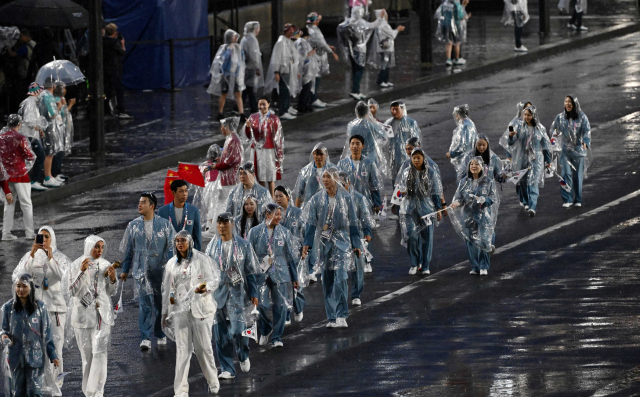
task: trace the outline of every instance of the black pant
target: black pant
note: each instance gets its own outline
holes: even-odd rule
[[[522,44],[521,40],[524,28],[525,27],[518,27],[516,24],[515,29],[515,45],[518,49],[519,48],[523,45]]]
[[[111,99],[115,98],[117,102],[117,106],[115,110],[114,108],[115,113],[125,113],[124,100],[124,89],[121,80],[121,76],[117,74],[109,75],[105,74],[105,94],[107,97],[107,101],[105,101],[105,104],[108,108],[108,103]],[[104,109],[109,111],[111,113],[110,109]]]
[[[246,86],[246,88],[242,93],[243,102],[244,104],[249,106],[250,110],[251,113],[255,113],[258,112],[258,104],[254,89],[254,88],[250,86]]]
[[[34,164],[30,172],[30,180],[33,182],[41,182],[44,171],[44,167],[45,153],[41,143],[38,139],[30,138],[29,139],[32,149],[36,155],[36,159]]]
[[[311,108],[311,94],[312,94],[311,90],[312,82],[308,82],[302,86],[302,89],[299,95],[298,102],[298,111],[305,111]]]
[[[353,82],[352,89],[351,93],[360,93],[360,85],[363,75],[365,67],[363,66],[358,65],[353,59],[354,58],[350,58],[351,63],[352,67],[352,76]]]
[[[279,84],[278,106],[279,110],[279,116],[281,116],[288,112],[290,105],[290,94],[289,89],[285,81],[288,81],[290,75],[286,74],[281,74]]]
[[[381,69],[379,72],[377,80],[377,84],[379,85],[384,82],[385,83],[387,83],[389,80],[389,68],[385,68],[387,69]]]
[[[51,173],[54,177],[58,175],[62,174],[62,162],[65,156],[64,150],[60,152],[56,153],[53,157],[52,162]]]
[[[573,13],[571,18],[570,23],[575,25],[579,30],[582,25],[582,20],[583,12],[578,13],[574,7]]]
[[[311,103],[315,102],[318,99],[317,94],[319,89],[321,78],[322,77],[316,77],[315,82],[315,92],[312,92],[311,95]]]

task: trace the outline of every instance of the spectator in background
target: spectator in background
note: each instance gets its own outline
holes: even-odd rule
[[[62,162],[66,154],[70,154],[73,140],[73,123],[70,111],[77,101],[74,97],[67,102],[65,97],[67,92],[65,84],[61,82],[57,82],[54,92],[56,103],[60,103],[59,124],[59,129],[58,133],[60,138],[60,146],[54,156],[52,163],[51,173],[59,181],[65,181],[69,178],[62,174]]]
[[[19,96],[22,97],[24,91],[28,85],[28,78],[29,66],[36,43],[32,39],[30,31],[27,29],[20,30],[20,37],[18,42],[11,48],[7,48],[7,53],[9,57],[14,59],[15,80],[13,84],[15,88],[14,93]]]
[[[55,83],[51,77],[46,77],[44,85],[44,90],[39,94],[38,99],[39,111],[46,121],[46,126],[44,129],[44,136],[42,140],[45,155],[44,166],[44,171],[45,177],[43,186],[48,187],[60,187],[64,182],[57,179],[52,176],[52,164],[54,156],[61,143],[57,121],[62,106],[61,102],[56,102],[54,94]]]
[[[284,25],[283,32],[274,46],[272,53],[269,67],[265,81],[265,93],[269,93],[275,88],[278,93],[278,107],[280,119],[285,120],[295,119],[298,111],[290,106],[290,96],[296,97],[300,90],[300,58],[294,44],[291,39],[297,29],[295,25],[288,23]]]
[[[246,88],[242,93],[243,104],[248,104],[251,113],[256,113],[258,110],[258,102],[256,98],[257,89],[264,87],[264,81],[262,61],[262,56],[257,38],[260,31],[260,24],[256,21],[246,22],[244,29],[244,36],[239,44],[245,56],[245,78],[244,80]]]
[[[53,61],[55,59],[63,59],[58,43],[55,40],[55,35],[53,31],[50,27],[45,27],[41,36],[41,40],[34,47],[30,61],[27,76],[27,80],[34,81],[39,69],[46,64]]]
[[[316,51],[309,42],[309,30],[304,26],[298,33],[299,38],[295,42],[295,46],[298,51],[300,57],[301,85],[302,88],[298,100],[298,112],[306,113],[313,111],[311,104],[312,95],[316,90],[315,84],[316,78],[319,74],[318,63]]]
[[[224,35],[224,43],[218,50],[212,63],[210,71],[211,79],[207,92],[212,95],[219,96],[218,105],[219,113],[217,117],[219,121],[224,118],[223,113],[224,107],[228,93],[231,92],[234,96],[240,114],[243,115],[244,111],[242,93],[246,89],[244,80],[245,74],[245,55],[239,43],[238,45],[239,34],[233,30],[227,29]]]
[[[393,84],[389,82],[389,69],[395,66],[395,49],[394,42],[399,32],[405,31],[405,27],[401,24],[395,30],[388,24],[388,15],[381,10],[375,10],[376,18],[383,20],[379,27],[375,30],[370,43],[369,55],[368,62],[380,70],[377,79],[377,84],[383,88],[393,87]]]
[[[337,53],[335,53],[335,47],[328,45],[319,27],[319,24],[322,19],[322,15],[320,15],[316,12],[312,12],[307,15],[306,25],[310,36],[308,40],[311,45],[316,51],[319,71],[315,81],[315,89],[311,96],[312,106],[318,108],[322,108],[326,107],[326,103],[322,102],[317,96],[318,90],[322,76],[330,74],[329,67],[328,54],[332,54],[335,61],[339,60]]]
[[[22,127],[20,133],[29,139],[32,149],[37,157],[30,175],[32,190],[41,191],[48,190],[39,182],[43,177],[44,169],[45,153],[42,142],[44,138],[44,130],[46,126],[46,120],[41,116],[38,103],[39,102],[38,95],[44,90],[38,83],[34,82],[29,87],[27,97],[20,105],[19,114],[22,118]]]
[[[104,27],[105,33],[103,37],[103,57],[105,94],[107,98],[105,113],[124,119],[131,119],[132,117],[125,112],[124,89],[122,85],[122,59],[126,53],[125,40],[123,36],[117,31],[117,25],[110,23]]]

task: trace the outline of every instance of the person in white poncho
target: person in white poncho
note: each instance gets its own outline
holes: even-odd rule
[[[219,97],[218,105],[219,111],[217,118],[219,120],[223,120],[223,111],[226,99],[229,92],[233,92],[240,114],[244,113],[242,97],[242,92],[245,88],[245,55],[239,43],[238,45],[239,34],[229,28],[224,35],[224,43],[218,50],[211,66],[211,81],[207,91],[208,93]]]
[[[282,35],[278,39],[273,49],[268,71],[265,80],[265,92],[269,93],[275,88],[278,93],[278,98],[279,118],[286,120],[294,119],[298,111],[290,107],[290,96],[296,97],[300,91],[300,57],[291,39],[297,30],[296,26],[291,24],[285,24]]]

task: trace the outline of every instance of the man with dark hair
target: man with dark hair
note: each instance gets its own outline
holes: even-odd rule
[[[252,162],[247,162],[239,168],[239,176],[240,184],[234,187],[227,200],[226,211],[232,213],[234,217],[242,214],[242,210],[246,197],[251,194],[257,197],[258,204],[257,213],[262,214],[266,205],[273,202],[273,200],[269,190],[256,183],[255,178],[255,169]]]
[[[407,116],[407,112],[405,104],[401,101],[393,101],[390,106],[391,113],[393,117],[386,120],[385,124],[392,127],[394,134],[390,141],[389,149],[391,154],[391,172],[389,175],[393,180],[396,176],[403,162],[410,157],[405,152],[405,143],[409,138],[414,137],[420,139],[421,133],[420,128],[415,120]]]
[[[374,161],[377,167],[385,174],[387,161],[382,150],[383,145],[386,145],[387,139],[383,125],[379,123],[372,117],[369,107],[364,101],[360,101],[356,104],[355,111],[357,118],[351,121],[347,127],[347,136],[348,140],[346,144],[348,148],[352,136],[359,135],[365,140],[362,149],[362,154]],[[342,154],[344,158],[348,152],[346,147]]]
[[[202,245],[202,241],[200,219],[200,214],[198,208],[192,205],[187,205],[188,193],[188,185],[186,181],[182,180],[176,180],[171,183],[171,190],[174,196],[173,202],[160,208],[157,214],[163,218],[168,219],[176,232],[183,230],[188,231],[192,236],[194,243],[194,248],[200,252]]]
[[[33,229],[33,209],[31,199],[31,187],[28,173],[36,157],[27,138],[17,132],[21,126],[21,117],[15,114],[8,116],[8,130],[0,135],[0,158],[8,178],[10,192],[3,196],[4,206],[2,233],[2,241],[9,241],[18,239],[11,232],[14,222],[15,202],[11,192],[15,192],[20,204],[23,214],[23,219],[25,230],[25,238],[34,240],[35,236]]]
[[[150,335],[153,326],[158,345],[166,345],[166,337],[162,330],[162,293],[161,289],[164,272],[164,265],[173,255],[173,246],[174,230],[169,221],[154,214],[157,203],[157,197],[152,192],[143,192],[140,197],[137,210],[141,216],[129,222],[119,249],[124,253],[123,268],[120,278],[125,282],[132,269],[139,300],[139,326],[142,340],[140,345],[141,351],[149,350],[151,346]],[[155,328],[153,319],[155,314]]]

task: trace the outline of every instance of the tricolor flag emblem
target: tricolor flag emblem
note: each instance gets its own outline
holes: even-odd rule
[[[559,181],[562,188],[563,189],[568,192],[571,192],[571,187],[567,185],[565,181],[562,177],[558,175]]]
[[[249,328],[242,332],[242,336],[250,338],[257,342],[257,324],[255,321],[254,324]]]

